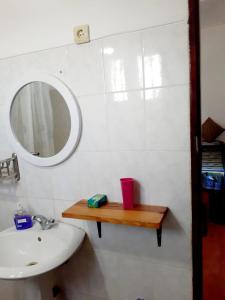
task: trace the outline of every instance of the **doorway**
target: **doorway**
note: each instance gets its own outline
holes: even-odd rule
[[[225,164],[225,95],[224,91],[225,81],[225,4],[225,0],[198,0],[200,1],[189,0],[189,27],[191,70],[191,142],[192,164],[192,215],[193,219],[192,230],[193,252],[193,300],[209,300],[214,299],[221,300],[225,299],[225,262],[225,218],[225,186],[224,182]]]
[[[200,13],[201,75],[201,115],[202,137],[201,145],[202,161],[201,174],[202,172],[202,190],[203,228],[203,297],[204,300],[216,299],[221,300],[225,299],[225,186],[224,182],[225,164],[225,135],[224,131],[225,125],[225,94],[224,90],[225,82],[225,0],[219,0],[215,1],[209,0],[200,1]]]

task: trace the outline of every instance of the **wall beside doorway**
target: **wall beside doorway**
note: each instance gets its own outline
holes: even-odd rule
[[[208,117],[210,117],[220,124],[221,126],[225,127],[225,95],[224,91],[225,81],[225,38],[224,40],[225,32],[225,24],[215,25],[217,26],[206,27],[201,29],[201,75],[202,97],[202,123]],[[221,137],[225,141],[225,133]]]

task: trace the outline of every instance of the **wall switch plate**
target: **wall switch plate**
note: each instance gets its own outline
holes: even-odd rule
[[[78,44],[86,43],[90,42],[89,25],[82,25],[74,27],[73,31],[74,37],[74,41]]]

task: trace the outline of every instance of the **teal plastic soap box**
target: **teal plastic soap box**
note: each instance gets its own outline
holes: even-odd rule
[[[88,199],[87,203],[89,208],[98,208],[107,203],[107,196],[103,194],[97,194],[95,195],[89,199]]]

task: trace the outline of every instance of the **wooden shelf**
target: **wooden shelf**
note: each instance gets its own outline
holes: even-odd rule
[[[81,200],[68,209],[62,213],[62,216],[66,218],[70,218],[88,220],[95,221],[97,222],[99,237],[101,237],[101,222],[106,222],[116,224],[123,224],[132,226],[136,226],[148,228],[152,228],[157,230],[157,235],[158,245],[161,246],[161,238],[162,224],[165,217],[168,211],[168,207],[158,206],[140,205],[136,205],[133,210],[123,210],[122,204],[114,202],[109,202],[105,205],[99,208],[88,208],[87,204],[87,200]]]

